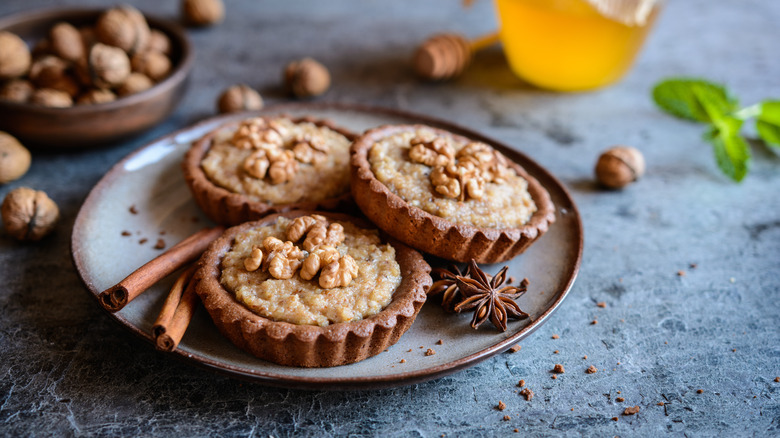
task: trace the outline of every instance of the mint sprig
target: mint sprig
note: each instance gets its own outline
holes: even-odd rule
[[[689,78],[669,78],[656,84],[652,92],[653,99],[660,109],[676,117],[709,125],[703,138],[711,143],[717,164],[723,173],[736,182],[740,182],[748,173],[751,163],[751,152],[747,141],[740,133],[743,123],[751,118],[756,118],[756,129],[760,138],[769,146],[780,148],[780,100],[768,100],[752,106],[739,109],[738,101],[725,86],[701,79]]]

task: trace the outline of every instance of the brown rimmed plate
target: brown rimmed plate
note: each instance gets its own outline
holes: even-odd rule
[[[280,366],[260,360],[236,347],[220,335],[205,310],[198,310],[175,355],[183,360],[236,377],[276,386],[336,389],[363,389],[406,385],[441,377],[471,366],[505,350],[532,333],[545,322],[570,291],[579,269],[583,242],[583,229],[576,205],[562,184],[546,170],[524,155],[478,133],[441,120],[396,110],[353,105],[305,103],[280,105],[263,109],[262,114],[308,115],[330,119],[335,123],[357,132],[383,124],[423,123],[489,143],[520,164],[547,188],[556,207],[557,219],[548,232],[523,254],[510,261],[508,274],[517,278],[528,277],[531,282],[528,292],[518,300],[521,307],[532,315],[533,321],[510,321],[508,331],[501,333],[486,325],[476,332],[469,327],[470,315],[445,314],[434,301],[425,304],[414,324],[398,343],[379,355],[354,364],[331,368],[309,369]],[[160,252],[153,247],[159,238],[170,246],[210,223],[198,209],[187,188],[181,172],[181,160],[190,143],[223,123],[246,117],[245,113],[214,117],[157,140],[137,150],[114,166],[91,191],[76,219],[72,237],[72,251],[74,263],[85,286],[96,299],[99,292],[114,284]],[[111,317],[135,334],[152,343],[150,331],[173,279],[169,278],[152,288]],[[489,274],[495,273],[501,266],[483,266]],[[427,348],[435,349],[436,355],[425,356]]]

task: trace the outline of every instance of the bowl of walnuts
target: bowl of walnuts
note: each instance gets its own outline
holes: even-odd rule
[[[0,130],[8,131],[24,142],[52,149],[76,149],[108,144],[141,132],[161,122],[173,112],[185,92],[193,62],[191,46],[183,30],[175,23],[147,16],[131,6],[123,5],[106,10],[88,9],[53,9],[25,12],[0,19]]]

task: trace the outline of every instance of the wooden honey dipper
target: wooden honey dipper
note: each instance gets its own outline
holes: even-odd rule
[[[499,41],[498,33],[488,34],[470,41],[461,35],[454,33],[442,33],[430,37],[419,46],[413,57],[413,66],[417,75],[428,80],[444,80],[451,79],[461,74],[469,64],[474,53]]]

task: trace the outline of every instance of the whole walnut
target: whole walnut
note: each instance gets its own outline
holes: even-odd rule
[[[224,17],[224,5],[222,0],[182,0],[181,6],[183,17],[185,22],[193,26],[207,26],[215,24],[222,21]]]
[[[91,80],[91,83],[98,88],[110,88],[121,85],[131,73],[130,61],[126,53],[121,49],[103,44],[97,42],[90,50],[86,61],[80,64],[79,69],[81,72],[82,82]]]
[[[152,28],[150,35],[149,41],[146,50],[155,51],[166,55],[170,55],[172,46],[170,38],[166,34],[161,31]]]
[[[263,100],[259,93],[247,85],[241,84],[237,84],[226,89],[220,96],[218,100],[218,109],[220,113],[227,113],[234,112],[258,110],[263,107]]]
[[[23,79],[13,79],[3,84],[3,85],[0,89],[0,99],[3,99],[16,102],[27,102],[34,90],[34,86],[27,80]]]
[[[104,89],[91,89],[81,95],[78,99],[76,103],[80,105],[89,104],[98,104],[111,102],[116,100],[116,95],[112,91]]]
[[[122,97],[140,92],[149,89],[155,84],[149,77],[141,73],[134,72],[130,74],[127,79],[117,90],[118,94]]]
[[[643,175],[645,170],[645,164],[644,159],[640,151],[633,147],[621,146],[616,146],[602,153],[597,162],[595,170],[597,180],[602,184],[610,188],[621,188],[633,182]]]
[[[171,63],[169,58],[161,52],[153,51],[145,51],[140,53],[136,53],[131,60],[132,71],[144,74],[155,81],[159,81],[165,78],[171,72]]]
[[[25,241],[38,241],[53,230],[59,217],[59,210],[56,204],[42,191],[38,191],[25,187],[20,187],[9,192],[2,204],[1,210],[4,227],[7,233],[18,240]]]
[[[85,56],[85,46],[80,31],[70,24],[62,22],[52,27],[49,32],[49,39],[51,51],[56,55],[63,59],[71,62],[75,62],[81,59]]]
[[[63,108],[70,107],[74,104],[72,98],[68,93],[58,90],[47,88],[42,88],[34,91],[30,98],[30,103],[50,107],[56,107]]]
[[[44,55],[33,62],[30,68],[28,77],[34,84],[40,88],[47,88],[49,84],[55,81],[60,77],[66,74],[69,67],[67,61],[53,55]]]
[[[22,177],[29,169],[31,162],[31,154],[16,138],[4,132],[0,131],[0,184],[4,184]]]
[[[123,5],[108,10],[101,15],[98,20],[95,27],[95,33],[99,41],[105,44],[117,47],[131,55],[144,50],[149,42],[150,34],[150,29],[142,13],[134,7],[127,5]]]
[[[289,63],[285,69],[284,74],[284,81],[288,90],[297,97],[303,98],[317,96],[324,93],[330,87],[330,75],[326,67],[312,58],[306,58]]]
[[[4,31],[0,31],[0,79],[7,79],[19,77],[27,73],[31,63],[31,55],[29,49],[24,41],[19,37],[12,33]]]

